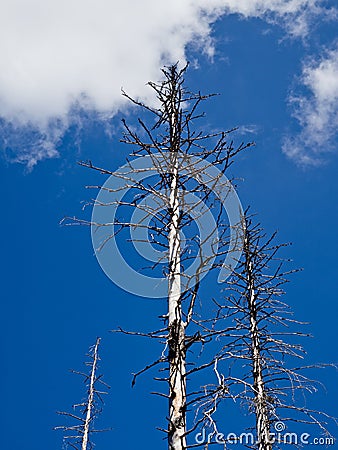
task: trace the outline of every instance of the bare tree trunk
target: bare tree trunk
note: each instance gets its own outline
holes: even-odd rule
[[[83,429],[82,450],[87,450],[90,428],[90,424],[93,418],[93,414],[92,414],[94,407],[95,386],[97,365],[99,357],[98,356],[98,349],[100,341],[100,338],[98,338],[93,349],[92,357],[93,359],[88,391],[88,400],[87,405],[86,416]]]
[[[258,450],[272,450],[272,446],[270,436],[270,424],[267,407],[265,387],[263,377],[259,330],[257,319],[257,310],[255,290],[254,279],[254,267],[251,258],[250,246],[247,235],[244,240],[244,251],[246,260],[248,297],[247,297],[250,320],[250,332],[252,359],[253,388],[255,397],[256,427],[258,446]]]
[[[168,444],[169,450],[186,450],[186,391],[185,368],[186,359],[185,340],[185,324],[182,316],[181,293],[181,264],[180,255],[181,251],[180,238],[180,218],[179,189],[178,185],[179,177],[178,148],[180,140],[180,123],[177,105],[176,81],[172,80],[170,106],[170,129],[171,159],[170,163],[171,169],[171,181],[169,197],[169,212],[170,216],[168,240],[169,250],[168,301],[168,320],[169,336],[168,340],[169,354],[169,423]]]

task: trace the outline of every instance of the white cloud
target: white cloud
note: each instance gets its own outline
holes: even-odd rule
[[[306,95],[294,95],[289,99],[294,108],[293,115],[298,120],[301,130],[297,136],[286,138],[283,148],[284,152],[291,158],[302,164],[316,164],[321,163],[321,155],[327,152],[334,150],[334,139],[338,134],[338,46],[337,48],[326,52],[324,57],[319,61],[312,61],[305,65],[303,69],[301,81],[307,91]]]
[[[263,17],[270,21],[280,21],[286,25],[291,34],[298,35],[304,33],[310,16],[320,11],[320,0],[173,0],[126,0],[122,2],[107,0],[2,0],[0,8],[0,113],[5,130],[14,129],[17,134],[26,134],[26,126],[39,132],[38,144],[45,140],[46,145],[37,145],[38,150],[34,155],[33,144],[25,149],[25,143],[17,142],[18,158],[33,165],[39,159],[56,155],[55,144],[72,120],[72,116],[69,112],[75,101],[80,106],[102,113],[113,113],[124,105],[120,92],[121,85],[132,95],[146,98],[150,91],[144,84],[149,80],[156,80],[159,76],[159,68],[165,63],[184,61],[186,44],[195,42],[209,55],[213,54],[212,42],[210,38],[211,24],[223,14],[239,14],[244,17]],[[11,146],[12,138],[8,135],[8,145]]]
[[[227,11],[231,13],[237,13],[245,17],[259,17],[271,22],[282,24],[292,36],[299,37],[305,37],[309,30],[309,25],[315,15],[331,16],[335,14],[335,10],[325,8],[325,1],[317,0],[230,0],[225,0]]]

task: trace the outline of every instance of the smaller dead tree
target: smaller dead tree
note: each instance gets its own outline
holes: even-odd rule
[[[327,430],[328,420],[334,419],[323,412],[310,409],[306,403],[306,395],[317,391],[319,383],[306,376],[306,370],[334,366],[333,364],[295,365],[294,360],[304,360],[306,353],[298,339],[311,335],[298,330],[306,323],[294,320],[291,308],[280,299],[285,293],[282,287],[288,280],[288,276],[298,270],[284,270],[286,260],[279,257],[278,252],[287,244],[274,244],[275,232],[270,238],[266,237],[261,227],[245,214],[243,218],[243,254],[241,260],[227,284],[227,295],[224,304],[216,303],[218,311],[215,318],[210,321],[212,325],[211,330],[218,330],[223,347],[217,358],[217,362],[228,376],[218,374],[219,384],[227,387],[228,397],[242,400],[255,417],[256,443],[252,448],[259,450],[270,450],[278,447],[279,442],[274,439],[276,432],[274,425],[278,422],[286,423],[290,422],[317,425],[322,433],[331,436]],[[217,408],[210,409],[210,405],[214,405],[221,400],[218,386],[209,389],[210,401],[201,405],[205,414],[209,416],[209,424],[217,431],[210,412],[214,413]],[[222,331],[223,320],[226,325]]]
[[[94,446],[91,438],[93,433],[101,432],[107,430],[98,430],[94,428],[94,421],[101,412],[103,401],[102,396],[108,393],[101,390],[97,386],[102,385],[109,389],[109,387],[102,379],[102,375],[97,375],[99,359],[100,360],[98,351],[101,338],[97,338],[95,345],[90,348],[88,355],[89,361],[84,364],[90,368],[89,373],[85,373],[72,370],[71,372],[82,376],[87,387],[87,395],[85,400],[81,403],[73,405],[73,410],[79,410],[79,413],[59,412],[57,413],[67,417],[76,423],[72,425],[67,425],[55,427],[54,430],[62,430],[65,432],[64,441],[71,447],[77,450],[91,450]]]

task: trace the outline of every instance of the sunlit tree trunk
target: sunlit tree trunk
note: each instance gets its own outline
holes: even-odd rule
[[[94,409],[95,386],[97,366],[99,357],[98,356],[98,350],[100,339],[98,338],[93,349],[92,358],[93,358],[91,371],[90,376],[88,392],[88,399],[87,404],[86,415],[84,424],[83,429],[82,450],[87,450],[88,448],[89,435],[90,431],[90,426],[94,416],[93,412],[95,408]]]
[[[180,138],[180,122],[176,94],[176,87],[175,80],[172,79],[171,87],[170,110],[170,154],[171,182],[169,196],[169,230],[168,239],[169,261],[168,288],[168,320],[169,336],[168,340],[169,354],[169,428],[168,438],[169,450],[184,450],[186,447],[186,391],[185,368],[186,359],[185,340],[185,324],[182,316],[181,293],[181,261],[180,255],[181,251],[180,238],[180,210],[179,187],[179,168],[178,153]]]
[[[248,308],[250,320],[250,332],[252,359],[253,388],[255,397],[254,402],[255,406],[257,441],[258,439],[258,450],[271,450],[272,448],[270,436],[270,423],[268,415],[266,400],[266,394],[264,385],[260,344],[259,329],[257,319],[257,310],[253,270],[253,263],[250,257],[250,253],[247,236],[244,240],[244,253],[246,258],[248,302]]]

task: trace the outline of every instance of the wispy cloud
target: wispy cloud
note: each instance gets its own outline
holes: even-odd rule
[[[186,45],[193,43],[210,56],[213,56],[213,43],[210,37],[212,23],[223,14],[238,14],[245,18],[258,17],[283,24],[292,35],[301,35],[305,33],[309,22],[315,14],[325,14],[321,1],[311,0],[173,0],[169,1],[147,0],[127,0],[120,2],[109,0],[48,0],[3,0],[0,13],[0,116],[2,120],[2,144],[16,152],[15,160],[24,161],[32,167],[38,160],[57,155],[57,143],[68,126],[75,121],[73,105],[97,112],[103,116],[113,114],[125,105],[119,91],[122,85],[131,95],[148,100],[150,91],[144,84],[149,80],[158,79],[159,69],[163,64],[185,60]]]
[[[245,125],[241,125],[238,130],[239,133],[243,135],[252,134],[258,134],[259,130],[260,132],[260,128],[258,125],[254,124],[249,124]]]
[[[270,22],[284,26],[289,34],[294,37],[305,37],[309,31],[309,27],[313,22],[316,17],[320,16],[332,19],[336,12],[334,8],[325,7],[327,4],[325,0],[235,0],[224,0],[227,12],[232,13],[237,13],[247,18],[254,17],[261,18]]]
[[[338,44],[336,48],[326,51],[321,60],[313,60],[304,65],[301,80],[306,92],[300,95],[293,94],[290,98],[290,102],[293,109],[293,115],[298,122],[301,128],[299,134],[286,138],[283,147],[285,154],[299,163],[305,165],[312,165],[321,164],[323,154],[335,150],[334,145],[334,139],[338,134]]]

